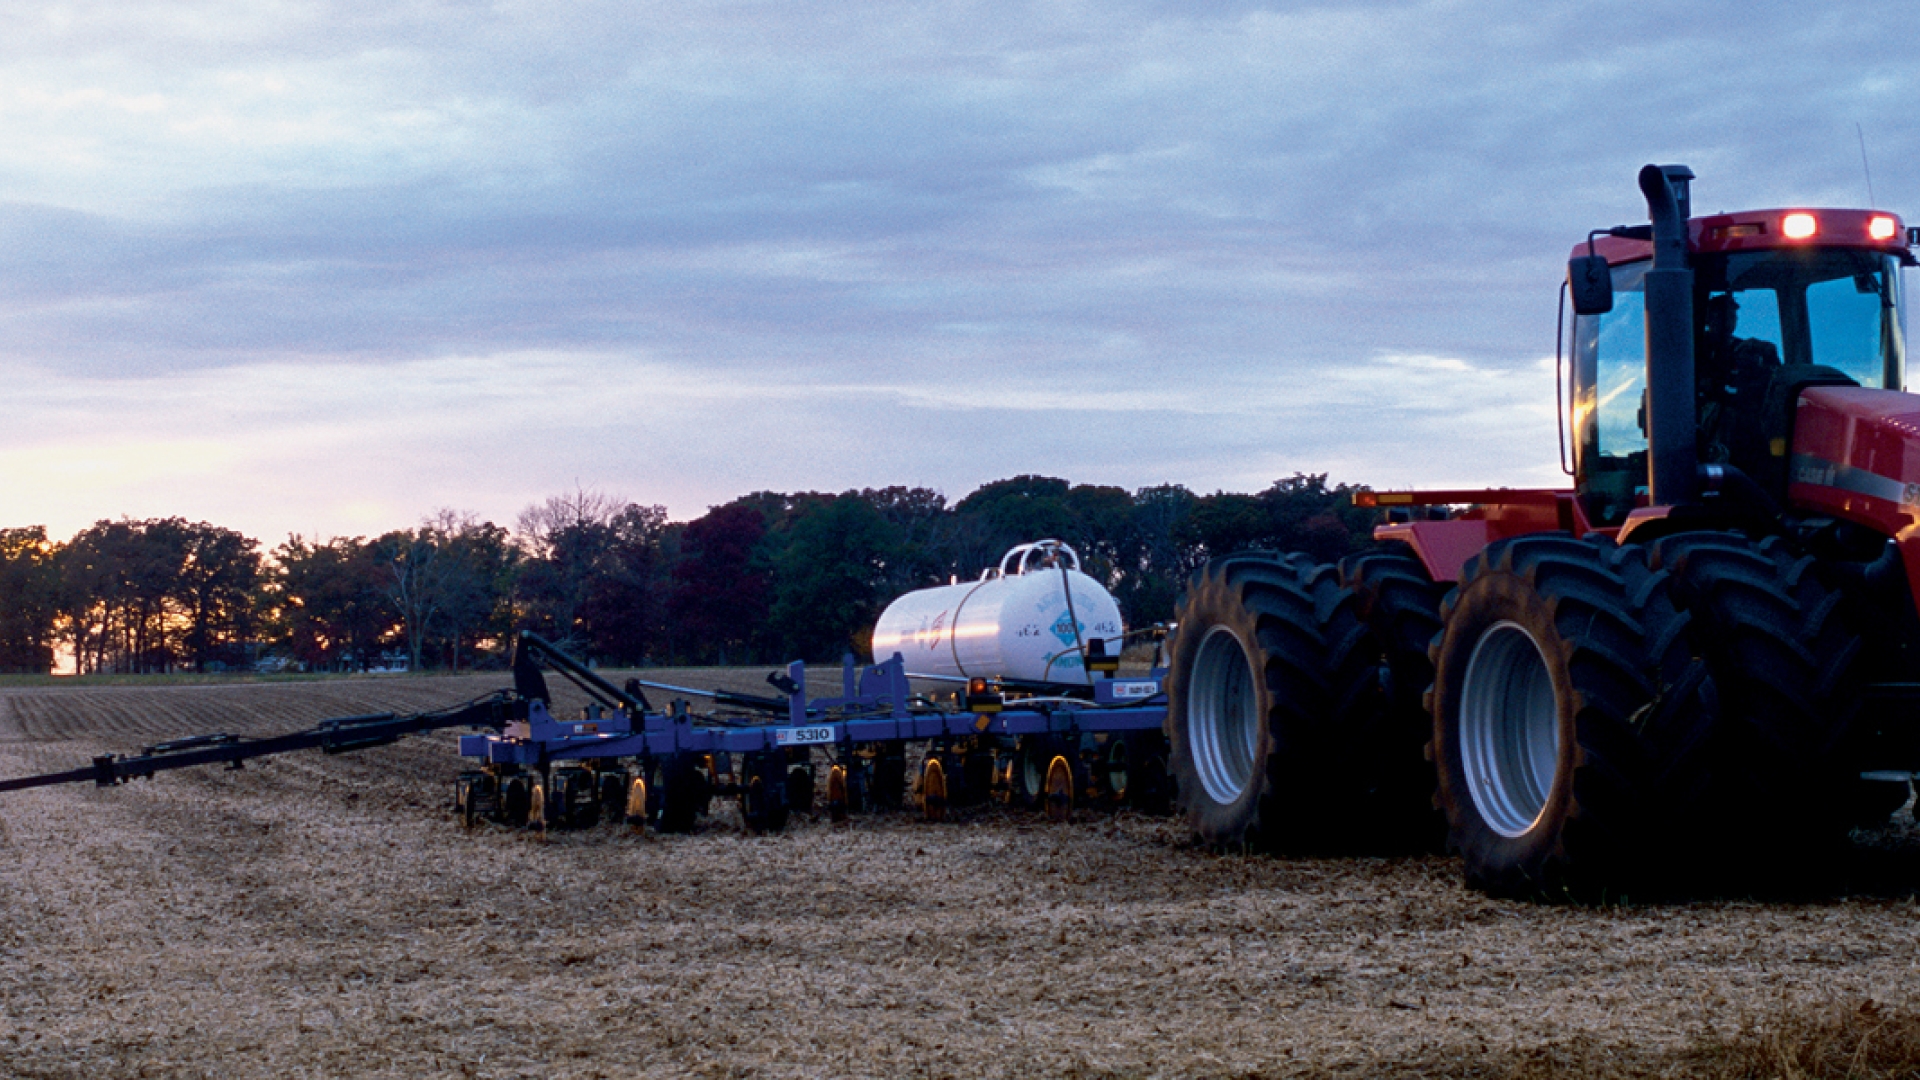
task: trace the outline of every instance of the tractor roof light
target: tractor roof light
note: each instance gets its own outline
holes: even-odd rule
[[[1894,239],[1898,231],[1897,224],[1893,217],[1882,215],[1875,215],[1868,222],[1868,234],[1871,239],[1877,241],[1885,241]]]
[[[1803,212],[1796,212],[1785,215],[1782,221],[1782,233],[1787,239],[1804,240],[1814,236],[1818,230],[1818,223],[1814,214]]]

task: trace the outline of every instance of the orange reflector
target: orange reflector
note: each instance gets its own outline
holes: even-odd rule
[[[1869,220],[1868,231],[1871,240],[1890,240],[1896,235],[1897,227],[1894,219],[1887,216],[1874,216]]]
[[[1818,230],[1817,220],[1813,214],[1802,212],[1786,214],[1782,222],[1782,232],[1788,239],[1806,239],[1812,237]]]

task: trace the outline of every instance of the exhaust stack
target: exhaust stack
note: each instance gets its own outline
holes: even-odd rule
[[[1693,276],[1687,257],[1691,170],[1683,165],[1656,166],[1649,164],[1639,172],[1639,184],[1647,200],[1653,236],[1653,261],[1645,279],[1645,323],[1648,401],[1649,499],[1654,506],[1683,505],[1695,501],[1698,466],[1693,319]]]

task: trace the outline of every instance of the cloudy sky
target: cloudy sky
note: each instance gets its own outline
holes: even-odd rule
[[[666,507],[680,520],[746,492],[925,484],[958,499],[982,482],[1028,472],[1117,485],[1251,491],[1300,470],[1378,486],[1551,483],[1556,478],[1552,378],[1557,286],[1569,247],[1590,228],[1644,219],[1633,176],[1648,161],[1691,164],[1697,210],[1873,202],[1920,219],[1920,8],[1907,1],[1845,3],[1348,2],[535,3],[161,1],[0,4],[0,525],[46,524],[59,539],[100,518],[186,515],[263,539],[378,533],[450,507],[508,522],[527,504],[578,487]]]

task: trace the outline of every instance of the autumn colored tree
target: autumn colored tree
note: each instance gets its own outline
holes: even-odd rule
[[[771,601],[770,569],[760,549],[769,527],[765,512],[749,500],[720,506],[688,524],[680,536],[681,554],[673,569],[673,590],[668,601],[668,618],[674,629],[681,653],[697,662],[750,663],[764,635]]]

